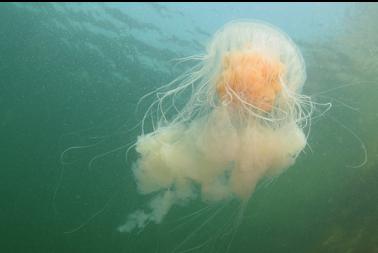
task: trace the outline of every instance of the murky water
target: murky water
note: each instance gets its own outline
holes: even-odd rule
[[[378,125],[378,65],[377,4],[151,4],[123,3],[101,4],[0,4],[0,100],[1,180],[0,189],[2,200],[0,211],[2,222],[0,252],[315,252],[378,252],[378,138],[376,132]],[[320,107],[313,121],[307,147],[294,166],[270,184],[259,187],[240,216],[238,203],[207,206],[199,201],[173,208],[162,223],[149,225],[145,230],[130,234],[117,232],[117,227],[123,223],[130,212],[145,204],[148,196],[138,195],[130,168],[137,155],[132,150],[125,159],[125,151],[140,133],[139,123],[150,101],[137,105],[139,98],[173,79],[190,67],[190,62],[179,66],[172,59],[203,53],[213,33],[228,21],[241,18],[260,19],[281,28],[297,43],[304,56],[307,68],[307,79],[303,92],[319,103],[333,103],[331,110],[322,115]]]

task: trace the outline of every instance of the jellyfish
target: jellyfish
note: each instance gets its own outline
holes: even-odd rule
[[[310,124],[312,105],[310,98],[300,93],[306,78],[305,64],[300,51],[288,35],[271,25],[258,21],[242,20],[228,23],[215,33],[204,55],[190,57],[183,60],[197,60],[198,64],[173,81],[149,94],[156,97],[142,120],[142,125],[151,118],[151,132],[142,131],[134,146],[138,156],[132,168],[139,193],[151,197],[146,207],[129,214],[125,223],[119,227],[119,231],[130,232],[136,229],[143,229],[148,223],[160,223],[174,205],[188,203],[193,200],[198,199],[206,203],[235,199],[242,201],[248,201],[261,180],[278,176],[295,163],[296,159],[307,144],[307,136],[304,129]]]

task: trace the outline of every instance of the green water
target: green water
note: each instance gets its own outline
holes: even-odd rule
[[[1,3],[0,8],[0,169],[1,173],[0,194],[0,252],[201,252],[278,252],[303,253],[336,252],[365,253],[378,252],[378,87],[378,4],[76,4],[20,4]],[[303,93],[310,95],[319,103],[332,102],[333,108],[323,115],[320,108],[313,121],[307,147],[298,159],[296,164],[271,184],[258,189],[239,218],[237,204],[213,206],[193,218],[179,219],[204,208],[203,204],[195,202],[173,208],[161,225],[150,224],[143,232],[130,234],[119,233],[116,228],[125,222],[127,214],[146,203],[147,198],[137,194],[130,167],[135,157],[134,151],[125,162],[125,153],[129,143],[139,135],[139,128],[132,128],[140,121],[149,101],[137,108],[136,104],[141,96],[178,76],[188,65],[175,66],[171,59],[203,53],[212,34],[225,23],[236,18],[250,18],[264,20],[277,26],[289,34],[298,45],[304,55],[308,76]],[[364,147],[367,151],[367,162],[357,168],[352,167],[364,162]]]

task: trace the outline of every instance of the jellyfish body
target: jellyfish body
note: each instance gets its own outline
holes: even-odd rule
[[[139,136],[136,143],[136,150],[140,156],[134,165],[133,171],[138,189],[141,194],[156,194],[149,204],[147,210],[138,210],[129,216],[127,222],[118,230],[130,232],[135,229],[141,229],[149,222],[160,223],[173,205],[183,203],[196,198],[211,202],[235,198],[245,201],[249,199],[259,181],[266,177],[278,175],[294,163],[298,155],[306,145],[306,137],[303,131],[303,125],[307,123],[311,110],[302,110],[307,97],[300,94],[304,82],[306,78],[304,62],[300,52],[290,38],[276,28],[264,23],[252,21],[240,21],[227,24],[215,34],[206,54],[193,71],[167,85],[153,105],[157,105],[157,111],[161,113],[155,128],[152,132]],[[164,110],[163,101],[175,96],[188,88],[192,90],[190,97],[185,97],[186,105],[172,113]]]

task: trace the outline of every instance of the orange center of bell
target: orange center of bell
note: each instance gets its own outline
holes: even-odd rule
[[[256,52],[234,52],[226,55],[223,60],[223,67],[216,86],[218,95],[221,100],[230,102],[235,105],[240,105],[241,102],[250,104],[266,112],[270,112],[272,110],[277,95],[282,89],[280,82],[280,77],[283,71],[283,64],[279,61],[270,59]]]

